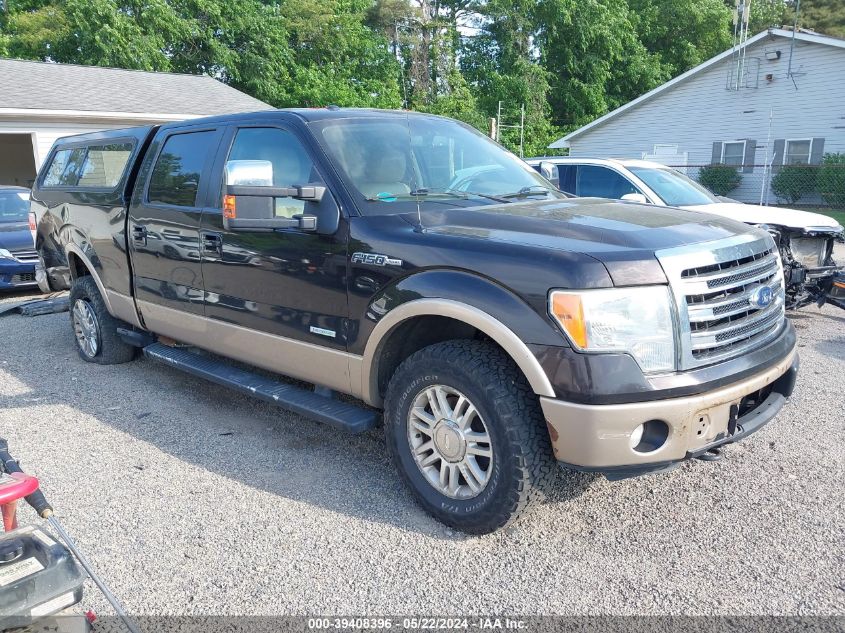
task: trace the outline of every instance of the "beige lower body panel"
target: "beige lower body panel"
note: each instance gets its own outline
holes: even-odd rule
[[[119,293],[106,289],[104,297],[107,308],[111,315],[128,323],[136,327],[141,327],[133,297]]]
[[[727,431],[731,406],[738,403],[744,397],[761,389],[775,381],[791,367],[796,353],[794,349],[790,354],[771,368],[739,382],[704,394],[667,400],[615,405],[584,405],[543,397],[541,403],[549,430],[556,459],[569,464],[589,468],[609,467],[646,464],[683,459],[687,453],[715,441],[718,435]],[[667,423],[670,431],[665,443],[656,450],[646,453],[635,451],[630,445],[631,435],[639,425],[650,420],[661,420]]]
[[[337,391],[358,396],[352,389],[353,376],[359,386],[362,360],[360,356],[254,330],[202,316],[176,310],[148,302],[138,301],[138,306],[148,330],[245,363],[300,380],[328,387]]]

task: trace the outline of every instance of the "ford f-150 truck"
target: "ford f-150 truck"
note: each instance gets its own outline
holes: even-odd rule
[[[792,391],[797,370],[795,332],[785,317],[783,273],[774,241],[766,231],[709,214],[626,202],[570,197],[487,137],[456,121],[423,114],[331,108],[235,115],[76,136],[57,140],[32,191],[32,209],[37,221],[38,280],[44,290],[70,287],[71,325],[81,358],[103,364],[131,361],[142,348],[143,355],[350,432],[365,432],[383,422],[388,452],[420,504],[442,522],[473,534],[493,531],[515,519],[554,482],[558,464],[615,479],[672,469],[687,458],[718,459],[722,446],[746,437],[774,418]]]

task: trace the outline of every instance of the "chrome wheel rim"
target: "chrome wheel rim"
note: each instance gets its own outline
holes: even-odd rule
[[[479,495],[489,482],[493,469],[493,448],[487,427],[475,406],[462,392],[445,385],[432,385],[420,391],[414,399],[408,415],[407,430],[411,453],[417,466],[430,485],[443,495],[456,499],[470,499]]]
[[[99,328],[95,314],[88,301],[84,299],[77,299],[74,305],[72,314],[74,330],[77,342],[80,348],[87,357],[92,358],[96,355],[99,350]]]

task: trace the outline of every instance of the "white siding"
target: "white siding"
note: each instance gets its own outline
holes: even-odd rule
[[[824,152],[845,152],[845,49],[821,44],[796,41],[792,61],[792,80],[787,73],[790,55],[790,39],[776,36],[765,38],[747,48],[747,79],[758,87],[733,91],[726,88],[732,63],[727,59],[570,140],[570,155],[577,156],[640,158],[658,144],[678,145],[678,151],[688,153],[688,165],[710,164],[713,142],[747,139],[756,140],[755,164],[762,165],[772,158],[773,142],[768,143],[770,113],[772,114],[771,139],[825,138]],[[756,167],[753,173],[744,173],[741,187],[729,195],[748,201],[759,201],[763,167]],[[765,52],[781,50],[780,58],[774,61],[766,60]]]
[[[56,139],[64,136],[132,126],[133,124],[128,122],[114,121],[88,124],[84,123],[74,123],[19,121],[0,121],[0,133],[24,133],[28,134],[35,133],[36,144],[35,153],[36,168],[40,168],[43,161],[47,156],[52,145]]]

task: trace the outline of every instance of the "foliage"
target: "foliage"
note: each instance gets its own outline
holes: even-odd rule
[[[491,118],[502,112],[501,142],[514,151],[520,147],[519,125],[524,105],[524,155],[546,154],[546,145],[565,133],[604,114],[729,47],[732,40],[731,0],[237,0],[6,0],[7,11],[0,11],[0,56],[159,71],[208,74],[277,107],[336,105],[415,109],[456,117],[486,132]],[[802,0],[800,24],[845,36],[845,4],[841,0]],[[753,0],[752,31],[793,21],[795,0]]]
[[[736,167],[722,164],[712,164],[701,168],[699,171],[698,178],[699,183],[717,195],[722,196],[727,196],[729,192],[737,188],[741,182],[742,178]]]
[[[785,165],[772,177],[771,188],[775,195],[791,204],[795,203],[804,196],[813,192],[816,186],[817,172],[817,166],[801,165]]]
[[[825,155],[820,168],[819,168],[816,186],[824,201],[832,206],[845,207],[845,153],[830,153]]]
[[[845,39],[845,3],[840,0],[801,0],[799,23],[801,27],[813,29],[821,33]]]
[[[628,0],[633,22],[636,27],[640,40],[649,52],[657,56],[665,70],[675,76],[703,62],[731,46],[731,12],[723,0]],[[784,0],[756,0],[752,4],[752,11],[757,5],[775,1],[783,4]]]

